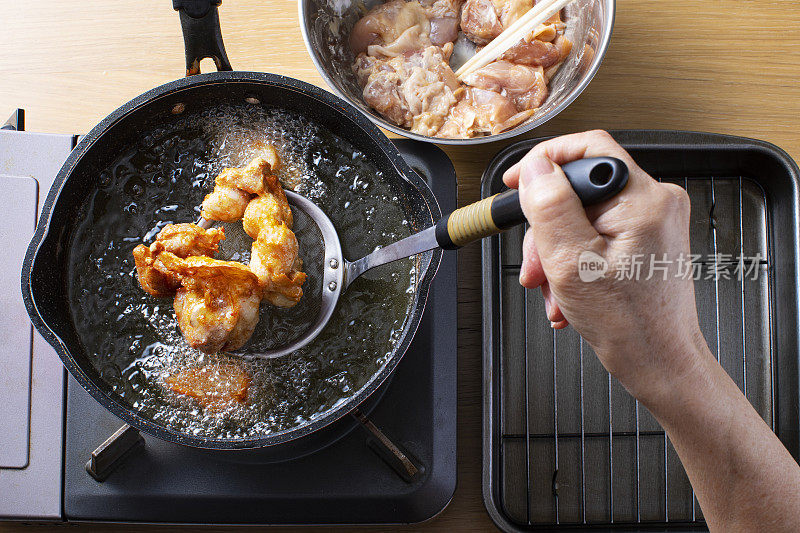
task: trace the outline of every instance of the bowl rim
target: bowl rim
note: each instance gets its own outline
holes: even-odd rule
[[[324,68],[320,59],[311,44],[304,7],[307,0],[298,0],[298,9],[300,28],[307,51],[318,72],[322,77],[332,92],[347,102],[376,125],[404,137],[424,142],[439,144],[458,145],[481,144],[509,139],[530,131],[555,117],[575,100],[585,89],[595,76],[602,63],[609,45],[614,27],[617,0],[598,0],[605,3],[609,8],[604,15],[604,24],[608,27],[608,31],[602,36],[592,62],[586,74],[558,105],[546,113],[539,117],[502,133],[463,139],[443,138],[421,135],[402,128],[371,112],[365,111],[359,103],[354,101],[340,90]]]

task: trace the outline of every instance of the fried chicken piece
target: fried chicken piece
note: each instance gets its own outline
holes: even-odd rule
[[[169,252],[163,252],[156,259],[154,265],[161,272],[177,275],[181,284],[175,296],[174,307],[179,326],[188,344],[192,347],[208,353],[213,353],[223,350],[236,350],[245,344],[252,334],[258,321],[261,290],[257,276],[241,263],[233,261],[223,261],[201,256],[181,258]]]
[[[208,353],[239,349],[250,338],[259,319],[259,308],[262,297],[281,307],[291,307],[300,300],[306,275],[300,271],[303,262],[299,259],[297,238],[291,230],[293,218],[288,202],[274,169],[279,167],[280,161],[276,150],[271,146],[262,148],[262,154],[245,167],[224,169],[216,179],[214,192],[206,196],[203,213],[205,217],[231,221],[241,219],[246,232],[254,239],[250,266],[234,261],[220,261],[212,258],[225,234],[222,228],[205,230],[194,224],[177,224],[164,227],[150,247],[138,245],[133,253],[140,285],[153,296],[174,296],[174,308],[179,326],[188,344],[192,347]],[[241,194],[247,202],[234,213],[223,203],[215,201],[231,191]],[[225,218],[212,217],[207,212],[218,208]]]
[[[302,285],[306,278],[306,274],[300,271],[303,262],[299,258],[297,238],[291,230],[293,223],[293,216],[284,191],[277,177],[271,170],[280,164],[276,152],[275,157],[268,167],[258,158],[249,164],[246,168],[260,169],[259,188],[261,192],[250,200],[243,214],[242,220],[245,231],[253,240],[249,270],[256,275],[264,298],[274,305],[282,307],[291,307],[298,303],[303,294]],[[217,183],[228,184],[231,174],[226,169],[217,179]],[[238,186],[244,186],[244,181],[238,181]],[[249,181],[253,183],[252,172]]]
[[[298,303],[303,294],[302,285],[306,278],[306,273],[300,272],[301,262],[298,256],[298,244],[295,234],[283,223],[263,226],[251,248],[250,270],[258,277],[263,290],[263,297],[274,305],[281,307],[291,307]]]
[[[284,223],[290,230],[293,225],[293,216],[287,201],[284,199],[282,203],[279,197],[271,194],[257,197],[250,201],[242,219],[244,231],[253,239],[257,239],[261,228],[268,225]]]
[[[234,187],[217,185],[212,192],[205,197],[202,203],[202,209],[201,213],[202,217],[208,220],[215,220],[225,222],[234,222],[241,219],[252,195]]]
[[[151,247],[140,245],[133,250],[140,285],[150,294],[161,297],[175,296],[174,307],[179,326],[189,345],[205,352],[238,349],[249,339],[257,323],[262,290],[256,276],[244,265],[237,262],[216,260],[210,257],[217,252],[220,241],[224,239],[224,228],[204,229],[194,224],[172,224],[162,229]]]
[[[155,242],[148,247],[144,245],[139,245],[133,249],[133,254],[139,283],[146,292],[157,297],[165,297],[172,296],[180,285],[180,279],[173,273],[160,271],[153,266],[158,254],[163,251],[168,251],[182,258],[192,255],[212,256],[217,252],[220,241],[224,240],[224,229],[220,228],[204,229],[195,224],[187,223],[180,224],[169,224],[162,229],[157,236]]]
[[[252,199],[249,203],[242,218],[244,231],[252,238],[256,239],[261,228],[266,226],[284,223],[291,229],[293,225],[293,215],[284,191],[276,174],[267,174],[264,180],[264,190],[262,194]]]
[[[274,171],[279,168],[280,160],[275,148],[268,145],[263,148],[261,155],[252,160],[245,168],[226,168],[216,177],[214,190],[203,199],[201,215],[208,220],[216,220],[226,222],[233,222],[241,219],[247,206],[253,195],[259,195],[267,191],[267,182],[270,177],[275,178]]]
[[[277,169],[280,161],[277,152],[273,146],[264,147],[263,154],[253,159],[246,167],[240,168],[228,168],[223,170],[216,178],[215,183],[221,185],[234,187],[251,194],[261,194],[265,192],[265,182],[268,176],[273,174]]]
[[[158,249],[172,253],[179,257],[184,258],[190,256],[206,256],[213,257],[218,250],[219,244],[225,237],[224,228],[215,228],[205,229],[193,223],[168,224],[158,233],[155,243]]]
[[[179,394],[190,396],[199,402],[203,407],[213,409],[225,407],[233,402],[244,403],[247,399],[250,377],[244,369],[234,364],[227,363],[216,365],[211,365],[200,367],[195,366],[184,369],[169,376],[165,380],[170,389]]]
[[[142,244],[134,248],[133,253],[138,280],[141,287],[147,292],[153,296],[158,297],[165,297],[172,296],[180,285],[180,281],[178,277],[174,275],[162,273],[153,267],[155,257],[150,248]]]

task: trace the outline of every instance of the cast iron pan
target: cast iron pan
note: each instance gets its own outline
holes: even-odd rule
[[[350,142],[367,156],[397,192],[412,230],[417,231],[433,224],[442,215],[436,200],[426,184],[407,164],[393,145],[376,126],[343,100],[314,86],[294,79],[268,73],[232,72],[222,42],[217,7],[220,2],[175,0],[174,7],[180,14],[186,49],[187,74],[195,74],[152,89],[118,108],[90,131],[72,152],[59,172],[44,204],[35,234],[28,248],[22,271],[22,293],[31,321],[44,338],[53,346],[72,376],[101,404],[130,425],[161,439],[189,446],[214,449],[245,449],[280,444],[309,434],[344,416],[371,394],[393,371],[409,345],[421,319],[431,279],[438,267],[442,251],[436,250],[422,255],[418,262],[420,275],[415,298],[409,310],[401,336],[387,362],[349,399],[309,422],[284,431],[247,439],[213,439],[176,432],[145,418],[125,403],[100,376],[90,362],[74,325],[67,295],[67,282],[70,242],[78,221],[76,216],[89,192],[95,190],[99,173],[118,154],[148,132],[170,120],[173,108],[179,104],[191,109],[223,105],[242,106],[247,98],[256,98],[264,104],[300,113]],[[213,59],[219,71],[199,75],[199,61],[207,56]]]

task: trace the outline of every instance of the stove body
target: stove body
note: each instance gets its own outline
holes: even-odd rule
[[[54,351],[31,326],[21,298],[19,284],[21,263],[41,205],[62,162],[74,146],[77,136],[24,133],[21,119],[0,132],[0,206],[7,215],[0,223],[0,244],[6,252],[0,261],[0,293],[5,311],[0,319],[4,343],[0,348],[0,368],[10,370],[0,374],[0,518],[31,521],[47,520],[211,524],[330,524],[415,523],[434,516],[447,505],[456,486],[456,255],[446,251],[432,286],[422,321],[412,344],[390,379],[358,408],[363,417],[348,415],[318,432],[289,444],[257,450],[215,451],[188,448],[144,435],[145,445],[134,450],[100,483],[88,474],[85,467],[94,450],[123,424],[93,399],[65,371]],[[410,165],[429,182],[444,212],[456,208],[456,182],[453,166],[441,150],[428,144],[398,139],[397,146]],[[399,471],[381,438],[385,436],[418,470],[412,477]]]

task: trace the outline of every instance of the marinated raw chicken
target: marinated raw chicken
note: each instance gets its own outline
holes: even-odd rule
[[[466,138],[485,133],[496,134],[514,127],[531,117],[546,98],[548,93],[547,86],[542,68],[516,64],[506,61],[495,61],[465,77],[464,80],[468,85],[464,96],[452,110],[437,135],[453,138]]]
[[[423,32],[423,29],[419,25],[415,25],[402,32],[397,39],[387,44],[375,44],[368,46],[366,54],[361,54],[371,58],[383,59],[394,58],[408,54],[412,54],[432,45],[428,38],[428,34]]]
[[[244,369],[234,364],[228,363],[221,364],[186,368],[167,377],[165,381],[169,388],[175,392],[192,397],[204,407],[214,409],[223,408],[234,402],[242,403],[246,401],[250,382],[250,377]]]
[[[426,12],[419,1],[392,0],[374,8],[356,23],[350,35],[350,45],[355,54],[366,53],[369,46],[376,45],[381,46],[389,44],[397,40],[407,30],[413,27],[418,27],[416,34],[420,40],[419,47],[430,45],[430,23]]]
[[[394,57],[372,57],[362,54],[358,59],[356,65],[356,74],[362,84],[365,102],[393,122],[423,135],[435,135],[444,122],[450,109],[457,101],[456,93],[460,85],[448,63],[453,44],[448,43],[443,47],[429,46],[421,50],[403,53]]]
[[[535,110],[529,110],[518,112],[511,98],[493,91],[471,87],[466,89],[465,95],[453,109],[437,135],[441,137],[456,138],[467,138],[486,133],[496,134],[516,126],[531,117]]]
[[[517,64],[508,61],[500,60],[489,64],[464,77],[465,83],[471,87],[496,92],[512,100],[517,111],[524,111],[536,109],[544,102],[548,93],[547,85],[542,67],[534,67]]]
[[[466,0],[462,13],[461,26],[466,36],[475,43],[481,45],[487,44],[520,18],[533,6],[532,0]],[[557,14],[503,54],[500,59],[531,66],[540,66],[546,69],[563,61],[571,50],[571,42],[560,33],[564,28],[559,15]]]
[[[506,28],[515,22],[531,9],[533,5],[538,3],[542,0],[493,0],[497,13],[504,28]],[[545,24],[561,23],[560,14],[556,14]]]
[[[479,45],[485,45],[501,34],[504,29],[492,0],[466,0],[461,13],[461,29],[469,40]]]
[[[157,255],[163,251],[168,251],[182,258],[192,255],[213,256],[218,249],[219,242],[225,238],[223,228],[204,229],[194,224],[184,224],[168,224],[158,234],[155,241],[150,247],[139,245],[133,250],[133,254],[139,282],[143,289],[153,296],[162,297],[172,296],[180,285],[180,281],[174,274],[161,272],[153,266]]]
[[[571,50],[572,45],[571,41],[562,35],[558,35],[553,42],[547,42],[534,38],[529,41],[523,40],[506,51],[499,59],[519,64],[540,67],[547,69],[563,62]]]
[[[459,81],[449,66],[453,43],[458,35],[459,24],[466,37],[480,46],[486,45],[527,12],[534,5],[534,0],[467,0],[462,4],[462,0],[392,0],[374,8],[356,23],[350,37],[351,48],[357,56],[353,68],[363,92],[364,101],[390,121],[413,132],[429,136],[461,138],[500,133],[518,125],[532,116],[548,96],[547,82],[571,51],[571,43],[563,34],[565,26],[557,13],[506,52],[501,58]]]
[[[222,261],[203,256],[181,258],[169,252],[163,252],[155,259],[154,267],[160,271],[176,275],[180,280],[180,286],[177,290],[174,303],[176,318],[186,341],[192,347],[208,353],[213,353],[223,350],[235,350],[243,346],[250,337],[258,321],[261,291],[257,277],[244,264],[233,261]]]
[[[443,46],[447,43],[454,42],[458,36],[461,5],[464,0],[420,0],[430,24],[429,36],[431,43],[437,46]]]
[[[535,3],[531,0],[466,0],[461,13],[461,29],[469,39],[479,45],[487,44],[531,9]],[[528,40],[536,37],[546,40],[552,40],[557,30],[563,30],[563,24],[558,14],[557,14],[536,29]],[[550,36],[548,39],[542,36]]]

